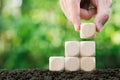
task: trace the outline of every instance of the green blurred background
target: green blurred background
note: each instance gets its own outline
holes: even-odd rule
[[[75,32],[73,27],[71,23],[69,23],[60,8],[59,1],[57,0],[6,0],[0,0],[0,69],[19,69],[40,68],[48,68],[49,62],[49,57],[52,56],[64,56],[64,45],[65,41],[70,40],[81,40],[79,37],[79,32]],[[106,23],[103,29],[100,33],[97,33],[95,40],[97,45],[96,54],[97,63],[97,67],[98,69],[109,68],[116,68],[120,67],[120,0],[113,0],[112,10],[111,13],[109,21]],[[81,21],[84,22],[93,22],[93,18],[89,21]]]

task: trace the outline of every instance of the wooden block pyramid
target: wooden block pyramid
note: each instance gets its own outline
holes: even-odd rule
[[[64,71],[62,70],[69,71],[79,71],[77,70],[90,71],[95,70],[96,66],[95,53],[96,53],[95,46],[96,48],[95,41],[66,41],[65,44],[65,57],[63,56],[58,56],[60,57],[54,56],[49,58],[49,70],[52,71]],[[84,39],[94,38],[95,37],[96,29],[95,24],[93,23],[83,23],[85,24],[81,24],[80,37]]]

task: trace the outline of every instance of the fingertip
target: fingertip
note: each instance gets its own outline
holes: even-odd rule
[[[100,23],[96,23],[95,21],[96,30],[97,32],[101,32],[103,25]]]
[[[80,25],[76,24],[74,24],[74,27],[75,31],[79,31],[80,29]]]
[[[101,32],[101,29],[98,29],[96,26],[96,31],[99,32]]]

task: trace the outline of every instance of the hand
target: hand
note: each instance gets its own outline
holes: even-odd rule
[[[96,28],[98,32],[101,31],[101,30],[103,26],[107,21],[109,17],[111,5],[112,5],[112,0],[91,0],[91,2],[97,9],[97,14],[95,18],[94,22],[97,28]]]
[[[110,8],[112,3],[112,0],[60,0],[60,4],[63,11],[68,20],[72,22],[76,31],[79,31],[80,29],[80,21],[81,19],[85,19],[87,20],[91,19],[92,16],[97,13],[96,17],[94,21],[94,22],[96,25],[96,30],[99,31],[100,31],[102,27],[108,19],[109,17]],[[95,7],[93,8],[89,8],[90,3],[91,4]]]

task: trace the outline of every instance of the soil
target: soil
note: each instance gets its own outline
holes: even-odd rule
[[[60,72],[52,72],[48,70],[32,69],[28,69],[30,70],[0,70],[0,80],[120,80],[120,69],[105,69],[97,70],[90,72],[79,71],[71,72],[64,72],[66,71]]]

